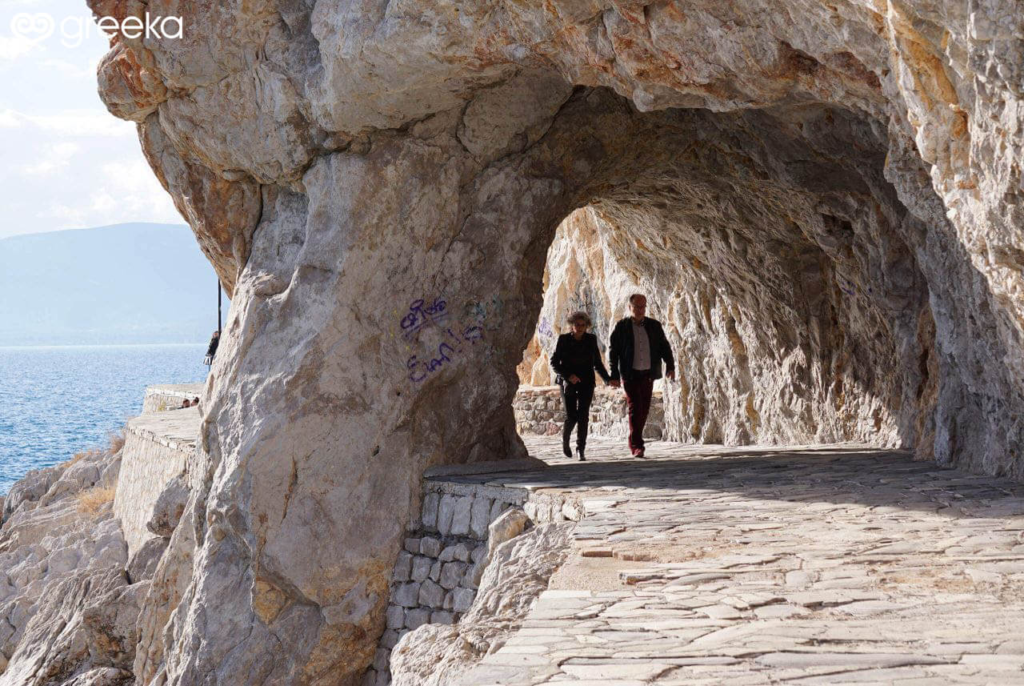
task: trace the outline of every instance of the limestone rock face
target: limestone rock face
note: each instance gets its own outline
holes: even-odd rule
[[[79,675],[69,681],[65,682],[65,686],[128,686],[134,682],[134,676],[130,671],[107,667],[94,669]]]
[[[82,621],[85,626],[89,651],[95,664],[105,665],[128,671],[133,665],[137,640],[137,621],[142,601],[147,595],[149,583],[134,583],[113,589],[106,594],[92,599],[91,604],[83,611]]]
[[[188,221],[196,233],[199,245],[214,267],[229,298],[233,294],[238,272],[248,257],[249,245],[260,211],[260,187],[245,174],[241,172],[219,174],[206,167],[197,159],[181,153],[159,123],[158,115],[154,114],[139,126],[139,134],[143,152],[163,185],[171,194],[178,210]]]
[[[5,522],[11,518],[13,514],[19,511],[29,511],[38,507],[40,500],[61,477],[67,469],[62,465],[31,471],[13,485],[4,500],[3,521]]]
[[[152,515],[146,526],[150,532],[164,538],[170,538],[181,519],[188,501],[189,493],[188,485],[182,477],[178,476],[170,480],[157,499],[154,505]]]
[[[155,536],[146,541],[135,553],[130,555],[126,570],[129,580],[133,583],[151,579],[155,573],[158,565],[169,544],[169,540]]]
[[[0,615],[4,620],[0,636],[0,684],[40,686],[59,683],[104,684],[126,683],[137,643],[135,628],[143,587],[129,586],[124,571],[128,550],[118,520],[113,517],[111,505],[116,470],[120,455],[97,451],[86,453],[72,463],[34,472],[13,486],[7,502],[6,520],[0,533]]]
[[[510,406],[524,349],[539,326],[545,262],[559,223],[579,208],[589,207],[557,247],[547,286],[551,328],[577,296],[606,326],[622,314],[622,295],[634,286],[648,292],[680,355],[680,381],[664,388],[668,438],[737,443],[862,439],[910,448],[943,464],[1023,477],[1024,293],[1021,198],[1023,17],[1015,0],[970,3],[783,0],[511,3],[261,0],[246,3],[89,0],[97,13],[184,13],[186,39],[119,41],[100,68],[101,93],[113,113],[138,123],[143,150],[234,297],[233,312],[202,403],[205,483],[194,489],[142,609],[135,675],[143,682],[357,684],[384,626],[389,573],[418,496],[418,477],[433,464],[523,457]],[[574,259],[588,273],[568,274]]]

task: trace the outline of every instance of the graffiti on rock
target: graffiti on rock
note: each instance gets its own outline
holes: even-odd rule
[[[450,327],[444,330],[451,340],[442,342],[437,346],[436,355],[428,355],[428,359],[422,360],[416,355],[411,356],[407,361],[406,366],[409,371],[409,380],[415,383],[419,383],[427,379],[429,375],[443,368],[446,364],[450,364],[465,351],[467,346],[473,346],[483,338],[483,329],[479,326],[468,326],[457,335]]]
[[[447,301],[442,297],[437,297],[428,305],[424,299],[414,300],[409,306],[408,311],[402,318],[400,324],[404,338],[414,338],[424,326],[439,326],[447,320],[450,313],[447,307]]]
[[[487,302],[467,302],[462,310],[462,315],[457,321],[453,316],[453,311],[446,296],[437,296],[432,299],[424,298],[413,300],[399,318],[400,339],[404,343],[403,368],[408,380],[415,384],[422,383],[432,375],[456,364],[484,337],[484,321],[504,308],[504,304],[499,297]]]

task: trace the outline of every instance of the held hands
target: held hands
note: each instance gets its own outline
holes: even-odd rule
[[[621,387],[621,381],[617,379],[613,379],[609,381],[609,386],[617,388]]]
[[[573,374],[568,377],[568,381],[572,384],[576,384],[580,382],[580,378],[576,375]]]
[[[675,381],[676,376],[674,370],[670,370],[666,372],[666,377],[670,380]]]

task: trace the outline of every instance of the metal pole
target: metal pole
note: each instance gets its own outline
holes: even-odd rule
[[[217,331],[220,332],[221,330],[222,314],[222,290],[221,283],[218,278],[217,285],[218,314],[218,322]]]

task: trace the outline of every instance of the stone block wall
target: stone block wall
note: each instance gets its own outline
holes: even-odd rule
[[[455,624],[471,607],[487,562],[488,526],[510,507],[522,507],[530,520],[536,523],[579,518],[579,508],[564,503],[561,499],[535,494],[524,488],[492,487],[437,480],[425,480],[420,517],[411,524],[411,529],[393,572],[390,603],[387,612],[387,628],[381,640],[373,665],[363,682],[365,686],[385,686],[390,683],[390,653],[404,634],[424,624]]]
[[[118,477],[113,506],[115,516],[119,517],[130,555],[135,553],[152,535],[146,527],[158,497],[171,479],[187,470],[187,466],[195,453],[196,443],[195,434],[187,435],[188,424],[198,427],[198,410],[185,409],[170,413],[162,413],[160,423],[155,423],[154,417],[145,415],[130,420],[126,425],[122,462]],[[181,428],[187,429],[182,436]]]
[[[519,387],[513,402],[513,406],[518,432],[524,435],[560,435],[565,417],[559,386],[524,386]],[[591,407],[589,430],[589,436],[624,437],[628,436],[628,424],[625,395],[622,390],[606,386],[597,386]],[[664,425],[664,405],[661,390],[656,390],[653,397],[649,417],[644,433],[645,439],[659,440],[663,437]]]
[[[191,399],[202,396],[203,384],[164,384],[147,387],[143,403],[143,413],[151,413],[179,409],[183,400],[187,398]]]

